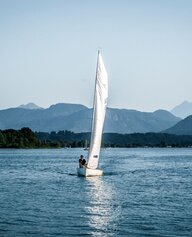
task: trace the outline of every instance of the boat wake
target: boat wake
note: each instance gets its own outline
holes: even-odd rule
[[[104,172],[104,176],[110,176],[119,175],[119,173],[117,172]]]
[[[57,171],[58,174],[66,175],[77,176],[77,174],[76,173],[72,173],[60,171]]]

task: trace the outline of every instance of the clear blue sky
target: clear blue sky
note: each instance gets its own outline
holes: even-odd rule
[[[0,0],[0,109],[17,106],[24,103],[33,102],[43,107],[60,102],[80,103],[91,107],[93,95],[97,49],[101,49],[109,76],[109,107],[136,109],[144,111],[153,111],[160,108],[168,110],[185,100],[192,101],[192,0],[99,0],[95,1],[87,0]]]

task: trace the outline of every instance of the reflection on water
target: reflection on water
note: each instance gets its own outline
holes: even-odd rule
[[[36,150],[0,150],[0,236],[37,237],[67,237],[71,236],[114,237],[169,236],[180,237],[192,237],[192,174],[192,149],[145,149],[116,149],[106,150],[102,162],[105,175],[101,177],[84,178],[73,175],[77,162],[77,158],[82,151],[78,149]]]
[[[103,177],[92,177],[87,179],[89,183],[89,188],[87,191],[88,198],[89,202],[87,207],[86,208],[90,218],[88,224],[92,230],[93,230],[91,234],[95,236],[108,236],[109,232],[111,236],[116,235],[115,234],[117,230],[117,224],[120,217],[121,209],[120,205],[117,204],[119,203],[115,203],[116,201],[115,188],[114,190],[113,184],[105,183]]]

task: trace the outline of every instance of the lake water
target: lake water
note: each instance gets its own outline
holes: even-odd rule
[[[80,153],[86,156],[86,151],[79,149],[64,149],[50,150],[46,149],[28,150],[0,149],[0,237],[26,237],[81,236],[129,236],[133,237],[138,236],[192,236],[192,149],[175,149],[167,148],[163,149],[149,148],[139,149],[108,149],[102,150],[101,165],[106,175],[100,177],[85,178],[76,176],[76,170]]]

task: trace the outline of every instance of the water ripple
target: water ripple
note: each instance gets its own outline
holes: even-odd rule
[[[104,177],[81,178],[77,176],[76,171],[79,156],[83,151],[79,149],[57,150],[0,150],[0,236],[7,237],[17,236],[22,237],[77,236],[107,236],[129,236],[133,237],[148,236],[165,236],[173,237],[192,236],[192,162],[191,149],[148,149],[117,149],[103,150],[102,154],[101,165],[104,171]]]

